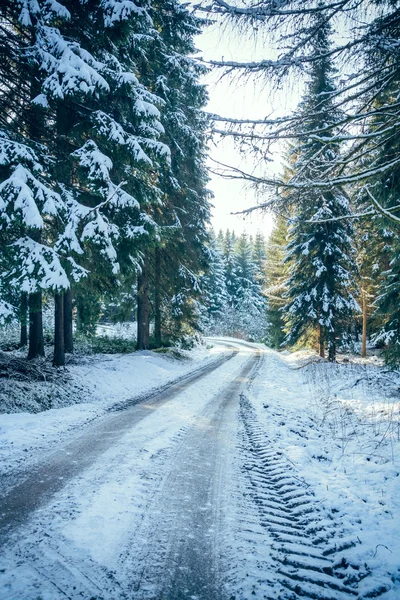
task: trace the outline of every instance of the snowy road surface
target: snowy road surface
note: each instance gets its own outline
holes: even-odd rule
[[[164,390],[157,393],[150,393],[147,398],[129,408],[125,401],[123,412],[102,419],[93,426],[80,437],[58,449],[57,453],[33,468],[30,474],[23,476],[23,481],[15,486],[15,477],[12,473],[3,478],[3,489],[5,489],[7,479],[14,483],[11,490],[1,501],[0,510],[0,539],[5,537],[8,532],[22,523],[31,513],[65,485],[66,481],[77,475],[94,462],[106,450],[120,440],[124,433],[128,431],[148,415],[149,411],[153,411],[208,373],[212,372],[222,364],[234,356],[235,351],[231,352],[183,377],[175,384],[165,386]]]
[[[314,431],[305,404],[305,391],[298,372],[288,367],[279,355],[253,344],[220,340],[222,358],[139,402],[96,419],[74,437],[36,462],[34,470],[7,472],[0,507],[1,539],[0,600],[248,600],[252,598],[275,600],[369,598],[383,594],[385,600],[400,598],[399,586],[394,588],[386,572],[395,570],[395,557],[383,567],[369,549],[367,528],[354,507],[346,521],[340,513],[348,498],[336,504],[331,500],[343,494],[321,470],[321,491],[307,482],[300,471],[310,458],[307,454],[308,440]],[[382,513],[379,524],[385,545],[395,543],[388,532],[394,517]]]

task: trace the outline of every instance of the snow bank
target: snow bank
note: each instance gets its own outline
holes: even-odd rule
[[[333,514],[344,534],[358,540],[357,544],[343,553],[343,561],[356,569],[362,566],[369,575],[359,586],[360,592],[369,593],[373,590],[387,589],[386,599],[394,600],[400,598],[400,429],[399,376],[376,365],[376,359],[338,364],[314,361],[307,354],[283,355],[268,350],[260,375],[254,382],[249,393],[249,399],[254,407],[268,439],[283,452],[287,459],[313,492],[326,518],[331,520]]]

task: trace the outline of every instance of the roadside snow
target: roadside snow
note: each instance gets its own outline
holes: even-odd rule
[[[248,399],[254,408],[268,440],[285,455],[287,460],[313,493],[327,519],[341,524],[342,534],[356,540],[356,545],[342,553],[343,563],[370,574],[357,586],[361,594],[387,589],[385,600],[398,600],[400,596],[400,462],[399,376],[375,365],[376,359],[354,363],[335,364],[313,362],[305,353],[283,355],[266,349],[266,359],[248,394]]]
[[[68,370],[71,380],[69,387],[76,390],[73,406],[62,406],[61,398],[61,408],[53,408],[39,413],[21,412],[9,414],[1,414],[0,427],[0,476],[20,467],[25,469],[28,463],[39,458],[37,453],[53,449],[58,442],[67,440],[69,435],[81,430],[87,424],[108,411],[112,406],[144,395],[218,358],[227,349],[217,344],[213,347],[199,346],[190,351],[186,351],[186,360],[179,360],[149,351],[144,351],[126,355],[107,355],[83,358],[82,364],[69,365]],[[35,383],[29,387],[41,386],[42,390],[51,384],[45,382]],[[25,401],[29,407],[28,397],[21,394],[21,403]],[[53,405],[57,406],[58,397],[53,397]],[[5,385],[16,385],[17,382],[7,381]],[[56,389],[53,385],[51,391],[56,394]]]
[[[20,529],[16,546],[9,545],[0,577],[0,596],[12,600],[31,600],[40,593],[41,600],[100,597],[111,600],[118,597],[152,598],[150,589],[140,588],[141,555],[145,566],[163,571],[162,544],[157,559],[152,549],[151,524],[163,521],[167,514],[163,500],[174,488],[179,456],[185,456],[188,441],[208,427],[207,412],[225,392],[256,347],[262,355],[255,372],[243,380],[244,394],[234,400],[231,412],[225,412],[217,464],[220,475],[219,497],[213,505],[205,492],[204,509],[216,512],[215,528],[210,529],[221,562],[219,569],[226,596],[244,600],[254,597],[271,599],[298,598],[301,594],[284,591],[286,572],[300,576],[298,583],[313,591],[313,577],[323,583],[334,576],[364,598],[381,596],[384,600],[400,599],[400,467],[399,376],[386,371],[375,359],[333,365],[315,361],[309,353],[281,354],[254,344],[232,340],[241,350],[235,357],[155,410],[149,403],[149,413],[102,454],[89,468],[70,480]],[[32,462],[59,443],[60,453],[73,435],[81,436],[84,424],[106,413],[109,407],[173,380],[226,352],[225,340],[215,340],[213,349],[200,348],[191,354],[192,361],[180,362],[146,352],[128,356],[112,356],[70,368],[75,382],[87,388],[92,401],[35,414],[2,415],[0,457],[8,473],[29,469]],[[301,506],[285,513],[297,491],[290,491],[296,484],[310,506],[309,520],[299,517],[294,544],[289,513],[301,515]],[[330,545],[334,575],[312,569],[326,559],[315,554]],[[299,564],[284,566],[291,548],[300,548],[302,539],[309,542],[309,555],[297,557]],[[190,494],[176,511],[176,522],[192,508]],[[199,466],[194,459],[183,476],[194,480]],[[183,527],[181,543],[190,548],[197,543]],[[319,586],[329,598],[342,599],[342,592]],[[322,547],[314,546],[315,535],[322,538]]]

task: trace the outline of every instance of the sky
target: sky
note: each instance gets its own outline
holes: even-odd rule
[[[209,187],[214,194],[212,223],[215,230],[228,228],[238,233],[245,231],[253,236],[259,230],[268,238],[273,226],[273,215],[265,214],[258,210],[246,216],[232,214],[256,205],[261,201],[248,183],[237,180],[228,180],[212,173]],[[273,111],[268,91],[259,83],[229,80],[226,76],[221,79],[221,72],[213,71],[203,79],[208,87],[210,99],[206,110],[212,113],[237,118],[264,118]],[[255,44],[216,23],[204,31],[196,40],[196,44],[205,60],[236,60],[245,61],[271,57],[272,51],[261,44]],[[239,152],[231,140],[223,140],[216,135],[210,146],[210,158],[209,165],[211,169],[215,166],[213,159],[252,172],[254,162]],[[274,162],[268,166],[277,175],[282,169],[280,151],[274,155]],[[281,97],[276,102],[286,104]]]
[[[281,91],[272,93],[268,87],[268,82],[248,80],[231,80],[227,77],[221,77],[222,72],[214,70],[203,79],[208,87],[210,100],[206,110],[224,117],[262,119],[266,117],[287,115],[296,108],[304,92],[304,80],[290,78]],[[214,229],[232,229],[239,233],[243,231],[253,235],[259,230],[268,236],[273,226],[273,214],[264,214],[258,210],[245,217],[231,214],[252,207],[268,198],[258,197],[248,184],[239,180],[228,180],[216,175],[211,175],[210,188],[214,192],[212,221]],[[196,39],[196,44],[204,60],[219,60],[245,62],[278,58],[278,50],[272,46],[271,40],[267,42],[262,39],[262,31],[240,35],[228,25],[217,22],[204,30]],[[214,143],[210,144],[210,170],[214,167],[213,159],[228,165],[235,166],[249,172],[253,171],[254,165],[249,156],[243,156],[234,146],[231,140],[222,140],[215,135]],[[276,144],[272,160],[266,167],[269,171],[269,175],[276,176],[282,175],[285,149],[283,145]],[[348,27],[352,25],[339,20],[335,25],[334,37],[338,43],[347,43],[351,38]],[[371,15],[360,13],[360,17],[369,19]],[[341,70],[346,71],[346,64],[341,64]],[[257,167],[257,174],[261,173]]]

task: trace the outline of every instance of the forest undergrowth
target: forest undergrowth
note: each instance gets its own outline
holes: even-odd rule
[[[400,372],[386,369],[380,359],[375,356],[363,360],[355,356],[345,356],[340,363],[313,362],[304,368],[304,376],[308,384],[312,401],[310,405],[313,417],[323,432],[333,440],[343,456],[363,456],[368,460],[387,462],[394,461],[396,443],[400,442]]]

